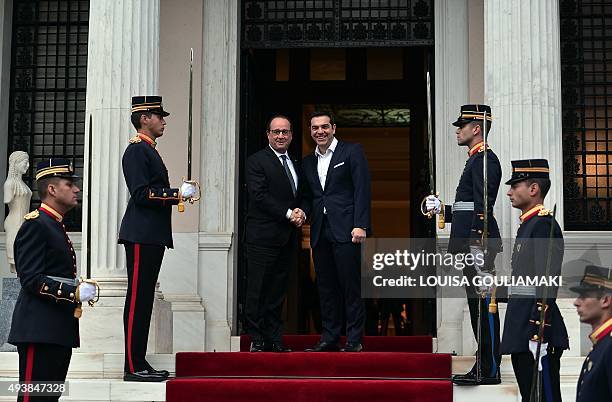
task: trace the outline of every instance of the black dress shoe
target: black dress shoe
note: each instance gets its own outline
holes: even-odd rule
[[[251,342],[250,348],[250,352],[262,352],[266,351],[265,343],[263,341],[260,341],[256,342]]]
[[[480,380],[477,379],[475,370],[462,375],[456,375],[452,377],[452,382],[457,385],[464,385],[468,386],[479,385],[495,385],[501,383],[500,373],[499,375],[499,368],[496,375],[491,377],[481,377]]]
[[[139,382],[161,382],[167,380],[168,376],[160,374],[156,372],[153,372],[149,370],[138,371],[133,373],[125,372],[123,377],[124,381]]]
[[[288,347],[281,342],[272,342],[269,346],[268,351],[279,353],[292,352],[292,349]]]
[[[157,370],[153,368],[149,368],[149,370],[147,371],[154,373],[167,377],[169,377],[170,374],[169,371],[165,370]]]
[[[363,348],[361,343],[346,343],[346,345],[341,349],[339,350],[342,352],[360,352],[364,349]]]
[[[305,352],[331,352],[338,351],[339,347],[337,343],[330,343],[321,341],[321,342],[310,348],[305,349]]]
[[[145,363],[148,367],[147,371],[148,370],[151,373],[156,373],[160,375],[162,375],[166,377],[169,377],[170,374],[169,371],[165,370],[157,370],[152,367],[149,363],[145,361]]]

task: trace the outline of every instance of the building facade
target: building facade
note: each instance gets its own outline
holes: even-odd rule
[[[400,199],[379,199],[376,208],[391,209],[414,223],[406,236],[417,234],[420,168],[424,169],[426,107],[424,82],[425,70],[432,71],[436,182],[438,191],[450,202],[466,155],[457,147],[451,123],[457,116],[460,104],[485,103],[492,106],[495,121],[489,144],[500,157],[506,178],[513,159],[547,158],[551,166],[552,187],[546,202],[563,212],[558,218],[580,261],[586,245],[599,244],[596,255],[588,258],[601,264],[612,261],[610,163],[612,156],[608,95],[611,85],[605,61],[612,47],[604,32],[612,29],[600,2],[585,0],[530,0],[310,1],[291,2],[216,0],[0,0],[0,128],[0,159],[19,149],[29,152],[33,167],[38,159],[53,154],[71,157],[83,178],[83,204],[71,219],[73,241],[80,247],[80,274],[98,280],[103,288],[100,303],[82,314],[82,351],[123,352],[122,308],[127,282],[123,249],[117,243],[117,232],[129,196],[121,172],[121,155],[134,131],[129,120],[131,96],[160,93],[171,116],[159,147],[175,185],[186,175],[189,78],[189,48],[194,48],[193,115],[193,169],[204,190],[200,202],[173,216],[175,248],[167,252],[160,278],[149,351],[162,353],[204,350],[231,350],[231,337],[239,333],[240,295],[243,282],[241,241],[244,188],[243,159],[262,144],[266,114],[296,95],[287,89],[345,90],[340,81],[351,81],[353,101],[335,97],[298,98],[289,113],[299,121],[309,107],[320,104],[394,105],[400,110],[410,109],[410,151],[397,157],[411,160],[404,179],[411,191]],[[465,305],[442,297],[436,300],[434,329],[440,351],[471,355],[475,349]],[[513,210],[501,186],[495,211],[504,238],[512,238],[519,224],[518,211]],[[559,302],[570,331],[571,354],[580,355],[587,329],[581,328],[570,299]],[[258,84],[265,59],[273,64],[270,86]],[[386,80],[398,80],[400,90],[375,96]],[[3,259],[0,272],[6,288],[13,277]],[[381,67],[380,59],[400,63],[398,68]],[[302,70],[307,82],[289,86]],[[310,149],[295,138],[300,154]],[[448,229],[438,232],[441,240],[448,236]],[[5,177],[6,163],[0,165],[0,175]]]

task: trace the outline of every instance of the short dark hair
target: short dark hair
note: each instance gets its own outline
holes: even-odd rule
[[[271,122],[275,119],[278,118],[284,119],[288,121],[290,126],[290,130],[292,127],[292,123],[290,119],[286,116],[282,114],[274,114],[269,118],[266,126],[266,130],[269,131],[270,129]]]
[[[36,184],[38,195],[40,200],[43,201],[49,196],[48,191],[48,185],[51,184],[57,185],[62,178],[61,177],[57,177],[49,176],[51,177],[47,177],[37,180]]]
[[[551,182],[550,179],[540,178],[528,178],[530,179],[526,179],[527,185],[529,186],[534,183],[538,184],[538,185],[540,189],[540,194],[542,198],[545,198],[549,191],[551,186]]]
[[[468,124],[474,126],[478,125],[479,127],[480,125],[481,129],[482,132],[483,122],[479,120],[474,120],[467,123]],[[487,137],[491,129],[491,125],[492,125],[490,121],[487,121],[486,131]]]
[[[310,116],[310,120],[311,122],[313,118],[318,117],[326,116],[329,117],[330,123],[331,125],[335,125],[336,124],[334,115],[330,112],[326,111],[314,111]]]
[[[130,118],[132,124],[135,128],[137,130],[141,128],[141,124],[140,122],[141,116],[145,115],[149,118],[151,118],[153,113],[149,111],[138,111],[140,112],[136,112],[132,113]]]

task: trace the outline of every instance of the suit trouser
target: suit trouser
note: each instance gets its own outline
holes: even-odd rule
[[[546,355],[542,360],[543,369],[541,373],[542,377],[542,396],[541,401],[548,402],[561,402],[560,379],[560,360],[564,349],[549,347]],[[533,372],[535,360],[531,352],[526,352],[522,353],[515,353],[511,354],[512,365],[519,387],[522,399],[522,402],[529,402],[533,376]]]
[[[37,382],[42,384],[52,382],[63,382],[65,381],[72,353],[72,348],[54,344],[31,343],[27,344],[21,344],[17,346],[19,358],[19,380],[23,385],[32,382]],[[62,393],[54,394],[51,396],[37,396],[35,393],[20,393],[17,400],[18,402],[27,401],[35,402],[50,401],[58,401]]]
[[[145,359],[155,290],[165,249],[165,246],[133,243],[125,243],[127,262],[128,284],[123,316],[124,328],[125,354],[124,371],[132,373],[152,368]]]
[[[271,342],[280,343],[282,339],[282,309],[288,285],[289,272],[294,263],[297,248],[296,235],[292,234],[288,243],[280,247],[270,247],[253,244],[247,244],[247,253],[248,257],[247,266],[247,284],[245,314],[245,323],[246,331],[254,342]]]
[[[484,298],[477,294],[477,289],[472,286],[467,286],[466,291],[472,328],[476,340],[478,340],[478,323],[480,318],[481,340],[476,353],[480,353],[481,360],[481,372],[483,377],[496,377],[501,362],[500,343],[500,326],[499,311],[492,313],[489,312],[490,295]],[[464,268],[464,274],[471,280],[476,273],[472,266]]]
[[[323,224],[317,245],[313,249],[313,256],[320,301],[322,324],[322,331],[321,342],[337,343],[341,335],[344,317],[346,320],[346,328],[347,342],[354,343],[361,343],[365,322],[365,308],[361,293],[361,251],[360,244],[336,242],[326,217],[324,217]]]

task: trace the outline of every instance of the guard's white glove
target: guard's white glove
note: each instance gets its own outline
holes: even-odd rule
[[[193,197],[196,194],[197,190],[196,186],[191,183],[185,182],[184,181],[180,188],[181,194],[183,199],[189,199]]]
[[[539,362],[538,363],[538,370],[542,372],[542,358],[547,355],[547,351],[548,343],[542,343],[541,345]],[[533,340],[529,340],[529,348],[535,359],[536,357],[538,342]]]
[[[481,277],[481,286],[477,286],[479,293],[486,293],[488,294],[492,292],[491,286],[488,286],[489,283],[493,283],[493,274],[484,270],[485,260],[485,256],[484,252],[480,247],[476,246],[470,246],[470,252],[474,257],[474,267],[476,274]]]
[[[78,288],[79,290],[79,296],[80,302],[86,302],[90,300],[93,300],[96,295],[96,286],[90,283],[89,283],[84,282],[80,283]]]
[[[426,207],[427,211],[432,211],[438,215],[441,211],[441,203],[439,199],[435,196],[434,195],[430,195],[426,197]]]

